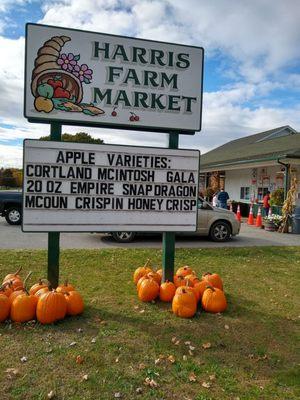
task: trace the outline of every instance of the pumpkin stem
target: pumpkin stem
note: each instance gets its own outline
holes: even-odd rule
[[[212,275],[212,273],[210,272],[206,272],[202,275],[204,276],[208,275]]]
[[[19,268],[13,275],[15,276],[19,274],[22,269],[22,266],[20,267]]]
[[[31,275],[32,273],[32,271],[30,271],[26,277],[23,283],[24,288],[27,292],[26,287],[27,281]]]
[[[148,258],[144,266],[145,268],[148,267],[148,266],[150,262],[150,258]]]
[[[215,292],[215,288],[214,287],[210,285],[206,285],[206,288],[208,288],[212,290],[214,292]]]

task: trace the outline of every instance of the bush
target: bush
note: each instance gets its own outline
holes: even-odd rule
[[[273,192],[272,192],[270,200],[270,205],[273,206],[282,206],[284,201],[284,190],[282,189],[277,189]]]

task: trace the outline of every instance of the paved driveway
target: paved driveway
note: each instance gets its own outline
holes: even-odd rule
[[[201,248],[224,247],[270,246],[300,246],[300,235],[288,234],[281,234],[274,232],[269,232],[249,226],[243,222],[240,234],[227,243],[215,243],[203,237],[193,237],[177,238],[176,245],[177,248]],[[159,235],[154,237],[138,237],[135,242],[126,244],[120,244],[115,242],[107,235],[96,233],[63,233],[61,236],[61,248],[111,248],[120,247],[133,248],[152,247],[161,248],[161,238]],[[20,226],[11,226],[6,223],[4,219],[0,219],[0,249],[47,249],[47,234],[43,233],[22,233]]]

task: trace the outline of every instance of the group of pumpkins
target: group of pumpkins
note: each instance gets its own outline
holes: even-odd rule
[[[75,290],[74,286],[67,282],[63,285],[59,285],[56,289],[52,289],[48,281],[41,279],[27,291],[26,283],[31,274],[31,271],[23,282],[19,274],[21,270],[21,268],[15,273],[6,275],[0,288],[0,322],[10,319],[14,322],[27,322],[36,319],[42,324],[49,324],[62,319],[67,315],[75,316],[82,313],[84,308],[83,299],[79,292]]]
[[[203,309],[208,312],[215,313],[219,313],[225,311],[227,307],[227,303],[223,288],[223,284],[222,280],[218,274],[208,272],[203,274],[200,280],[190,266],[186,266],[180,267],[177,271],[174,277],[174,282],[168,281],[162,282],[162,270],[154,271],[149,267],[149,259],[145,265],[136,269],[133,276],[133,280],[137,287],[138,296],[141,301],[148,302],[154,301],[157,298],[164,302],[172,302],[172,309],[174,314],[180,317],[190,318],[194,316],[197,310],[198,303],[201,303]]]

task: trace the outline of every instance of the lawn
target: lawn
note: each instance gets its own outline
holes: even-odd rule
[[[132,279],[132,272],[149,257],[154,265],[160,266],[161,252],[153,249],[137,250],[69,250],[61,252],[61,279],[68,278],[84,296],[86,308],[82,316],[67,319],[51,326],[42,326],[38,324],[0,324],[0,400],[20,399],[25,400],[52,398],[74,400],[101,399],[160,399],[169,400],[250,399],[291,400],[300,398],[299,346],[299,287],[300,247],[265,247],[238,249],[185,249],[176,251],[176,268],[183,265],[191,265],[198,274],[207,271],[218,272],[222,276],[228,301],[228,310],[222,315],[207,314],[201,311],[192,319],[179,319],[170,312],[170,305],[161,303],[147,304],[139,302]],[[0,271],[2,277],[22,264],[24,271],[33,271],[31,283],[46,274],[46,251],[0,251]],[[82,363],[75,362],[78,355]],[[27,357],[23,363],[21,357]]]

